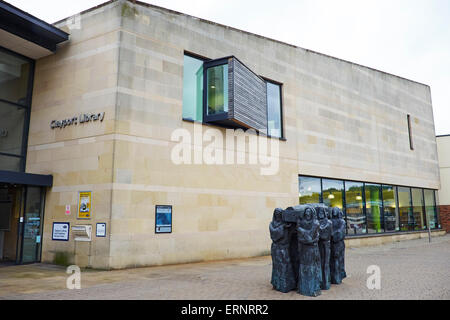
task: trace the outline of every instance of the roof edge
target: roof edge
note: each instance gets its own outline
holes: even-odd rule
[[[414,80],[406,78],[401,76],[364,65],[347,60],[302,47],[278,40],[247,31],[233,27],[229,26],[216,22],[191,15],[177,11],[152,4],[136,0],[111,0],[96,6],[83,11],[77,14],[83,14],[94,10],[115,2],[128,2],[145,7],[152,8],[168,12],[173,14],[180,15],[196,19],[202,22],[214,25],[235,31],[241,32],[250,35],[294,48],[304,50],[308,52],[341,61],[346,63],[364,68],[411,82],[430,88],[430,85]],[[67,17],[58,21],[52,24],[57,24],[63,22],[71,17]]]

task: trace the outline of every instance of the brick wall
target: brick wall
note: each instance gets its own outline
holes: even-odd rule
[[[446,230],[446,232],[450,232],[450,205],[441,205],[439,206],[440,212],[440,217],[442,228]]]

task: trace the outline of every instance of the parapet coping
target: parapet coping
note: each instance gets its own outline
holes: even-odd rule
[[[122,1],[130,2],[130,3],[163,11],[173,14],[193,18],[202,22],[214,25],[239,32],[251,35],[256,37],[274,42],[291,47],[297,49],[305,50],[306,52],[310,52],[314,54],[320,55],[337,60],[384,74],[388,75],[404,80],[418,84],[430,88],[429,84],[426,84],[387,72],[353,62],[316,51],[308,49],[302,47],[278,40],[271,38],[247,31],[212,21],[197,17],[170,9],[147,3],[135,0],[110,0],[106,2],[83,11],[77,14],[84,14],[93,11],[97,9],[115,2]],[[71,16],[52,23],[54,25],[58,24],[72,17]]]

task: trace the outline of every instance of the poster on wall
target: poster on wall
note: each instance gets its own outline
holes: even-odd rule
[[[71,225],[67,222],[55,222],[53,223],[52,234],[52,240],[63,241],[68,241],[69,239],[69,229],[70,231],[69,225]],[[40,243],[40,238],[39,241]]]
[[[78,219],[90,219],[92,214],[91,209],[91,191],[80,191],[79,194]]]
[[[96,236],[99,237],[106,237],[106,223],[97,223],[96,226]]]
[[[172,231],[172,206],[166,205],[156,205],[155,214],[155,233],[171,233]]]

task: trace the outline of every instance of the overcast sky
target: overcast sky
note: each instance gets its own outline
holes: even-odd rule
[[[436,131],[437,135],[450,134],[450,0],[291,0],[219,0],[143,0],[143,1],[251,32],[364,65],[430,85],[431,89]],[[57,21],[104,2],[103,0],[8,0],[6,1],[33,15],[50,23]]]

